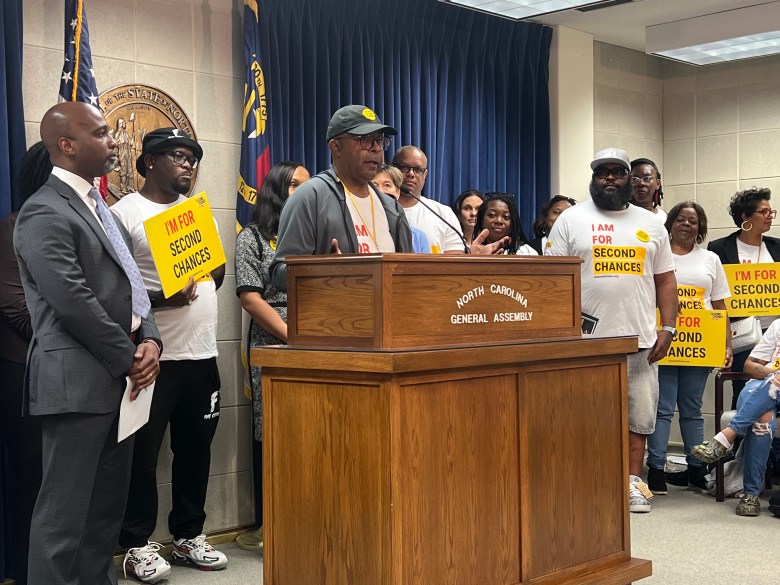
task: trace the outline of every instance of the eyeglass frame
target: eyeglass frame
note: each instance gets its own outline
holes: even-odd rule
[[[774,220],[777,216],[777,209],[764,209],[758,210],[758,209],[753,212],[754,214],[758,213],[765,219],[770,219]]]
[[[358,143],[362,150],[370,151],[375,143],[382,151],[386,151],[389,147],[391,142],[391,138],[383,134],[378,136],[370,134],[364,135],[358,135],[347,133],[346,133],[333,139],[335,140],[344,138],[348,138]],[[363,143],[367,140],[369,141],[368,146]]]
[[[178,165],[183,167],[185,162],[189,162],[191,169],[196,169],[199,163],[199,159],[195,156],[186,156],[183,152],[174,150],[165,152],[165,154],[171,158],[174,164]]]
[[[427,167],[420,167],[398,163],[394,163],[393,166],[400,171],[404,175],[410,171],[417,176],[422,176],[428,171]]]
[[[600,179],[605,179],[612,175],[616,179],[621,179],[627,176],[630,171],[626,168],[622,166],[618,166],[611,168],[601,165],[593,169],[593,175]],[[616,174],[618,172],[622,173],[620,175]]]
[[[657,180],[657,178],[651,175],[644,175],[640,177],[632,175],[630,179],[632,185],[637,185],[641,182],[645,185],[649,185],[653,180]]]

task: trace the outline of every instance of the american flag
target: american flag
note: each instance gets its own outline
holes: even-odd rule
[[[82,101],[98,107],[98,94],[92,62],[87,19],[83,0],[65,0],[65,53],[59,93],[61,101]]]

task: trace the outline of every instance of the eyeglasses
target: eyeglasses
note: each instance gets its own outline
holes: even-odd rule
[[[598,166],[593,172],[596,177],[601,179],[605,179],[611,174],[614,178],[619,179],[624,177],[628,174],[628,170],[626,168],[618,166],[619,167],[609,168],[602,166]]]
[[[775,219],[777,215],[777,210],[761,209],[763,210],[757,210],[753,213],[757,213],[761,215],[766,219]]]
[[[422,176],[427,170],[427,168],[407,165],[401,164],[394,164],[393,166],[399,170],[402,174],[406,174],[411,171],[418,176]]]
[[[191,168],[194,169],[198,167],[199,160],[194,156],[188,156],[183,153],[179,151],[170,151],[165,154],[171,157],[175,165],[184,166],[185,161],[189,163]]]
[[[648,185],[655,179],[652,175],[645,175],[641,177],[635,176],[631,176],[631,182],[633,185],[637,185],[641,183]]]
[[[345,134],[339,138],[348,138],[358,143],[363,150],[371,150],[374,146],[378,146],[382,150],[387,150],[391,142],[389,137],[382,135],[359,135]]]

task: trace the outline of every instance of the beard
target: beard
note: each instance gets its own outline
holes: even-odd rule
[[[628,182],[621,187],[617,187],[617,191],[606,192],[605,188],[597,186],[595,181],[591,181],[590,188],[590,194],[594,203],[599,209],[607,211],[618,211],[626,208],[632,197],[632,185]]]

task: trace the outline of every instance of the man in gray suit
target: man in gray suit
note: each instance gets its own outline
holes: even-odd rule
[[[112,170],[116,163],[115,144],[105,120],[96,108],[83,103],[65,102],[50,108],[41,121],[41,135],[54,167],[48,181],[23,206],[17,220],[14,239],[25,295],[33,326],[25,384],[28,413],[40,417],[42,424],[43,478],[31,525],[28,584],[33,585],[100,585],[117,583],[112,559],[126,504],[134,438],[117,442],[117,421],[127,375],[135,385],[132,398],[154,381],[162,348],[146,295],[137,292],[140,277],[129,250],[129,235],[118,225],[106,221],[112,217],[92,185],[94,178]]]

